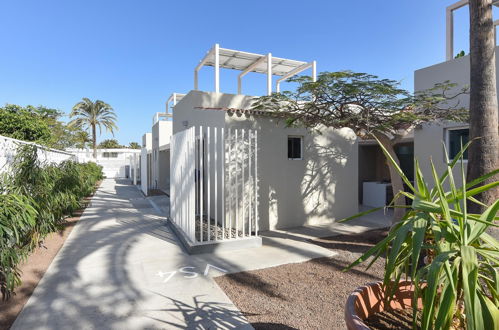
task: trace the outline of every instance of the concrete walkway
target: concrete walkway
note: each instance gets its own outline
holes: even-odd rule
[[[239,329],[252,328],[244,317],[211,278],[229,272],[265,268],[282,264],[305,261],[315,257],[331,256],[333,252],[305,241],[308,233],[301,235],[299,230],[267,233],[264,239],[264,246],[252,249],[191,256],[184,252],[165,223],[167,197],[155,198],[152,203],[135,187],[126,183],[108,179],[104,181],[75,228],[54,260],[11,329],[192,329]],[[334,232],[334,228],[321,228],[320,233]],[[162,206],[152,207],[160,202]]]

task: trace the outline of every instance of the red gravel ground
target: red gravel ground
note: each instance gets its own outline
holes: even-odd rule
[[[0,329],[9,329],[27,301],[62,246],[82,214],[83,210],[75,211],[73,217],[67,218],[61,231],[50,234],[44,240],[43,245],[35,250],[20,267],[22,274],[21,278],[22,284],[15,290],[15,294],[7,301],[0,301]],[[85,202],[89,201],[92,197],[86,197]]]
[[[226,275],[215,278],[216,282],[243,313],[255,329],[345,329],[344,316],[344,305],[349,294],[356,288],[365,284],[381,280],[384,267],[384,260],[380,258],[367,272],[364,265],[358,266],[348,272],[342,272],[343,268],[356,259],[364,252],[387,235],[387,230],[374,230],[366,233],[354,235],[341,235],[314,240],[313,242],[338,253],[338,255],[331,257],[314,259],[303,263],[289,264],[265,269]]]

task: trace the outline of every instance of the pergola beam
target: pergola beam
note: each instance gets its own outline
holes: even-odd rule
[[[267,60],[268,63],[268,58],[270,55],[270,62],[271,60],[271,55],[270,53],[267,55],[262,56],[255,61],[251,64],[243,71],[238,75],[238,94],[242,94],[242,78],[247,74],[252,71],[259,65]]]
[[[267,94],[271,95],[272,91],[273,75],[284,77],[277,81],[277,89],[281,81],[286,79],[311,67],[312,71],[313,80],[316,81],[316,62],[314,61],[308,63],[301,61],[273,57],[271,53],[264,55],[233,50],[219,47],[219,44],[215,44],[205,55],[201,61],[197,65],[194,70],[194,89],[198,91],[198,76],[199,72],[203,66],[214,66],[214,91],[220,93],[220,68],[225,68],[238,70],[241,72],[238,76],[238,94],[242,94],[242,78],[250,72],[262,73],[267,75]],[[266,60],[267,66],[263,65]]]
[[[185,96],[185,94],[179,93],[172,93],[169,97],[166,102],[166,111],[164,111],[168,114],[169,110],[169,106],[171,102],[173,108],[181,98]]]
[[[316,79],[316,61],[311,61],[313,62],[306,63],[294,69],[285,75],[280,78],[276,81],[276,92],[280,92],[280,84],[281,82],[286,80],[295,75],[304,71],[309,68],[312,68],[312,78],[315,83]]]

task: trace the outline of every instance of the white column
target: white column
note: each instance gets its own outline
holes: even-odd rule
[[[272,93],[272,55],[273,54],[269,53],[267,55],[267,95],[271,95]]]
[[[313,61],[312,62],[312,81],[315,82],[317,81],[316,63],[316,61],[315,60]]]
[[[453,10],[449,8],[447,8],[446,13],[446,60],[451,60],[453,57]]]
[[[219,56],[219,44],[215,44],[214,48],[215,50],[214,54],[215,58],[215,65],[214,69],[215,73],[215,92],[218,93],[220,92],[219,85],[219,73],[220,69]]]
[[[194,71],[194,90],[198,90],[198,70],[197,67]]]

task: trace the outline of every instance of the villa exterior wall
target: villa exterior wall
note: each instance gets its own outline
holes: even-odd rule
[[[258,133],[258,142],[259,226],[261,230],[266,230],[327,223],[355,214],[358,210],[357,196],[358,156],[357,140],[355,134],[349,129],[334,130],[330,129],[323,129],[321,134],[314,134],[303,128],[286,128],[283,123],[260,115],[232,115],[222,110],[204,110],[195,108],[221,108],[250,109],[253,97],[249,96],[191,91],[175,107],[173,113],[173,133],[178,132],[188,127],[202,125],[224,128],[226,133],[229,129],[242,128],[255,129]],[[303,159],[289,160],[287,154],[288,136],[298,136],[303,138]]]
[[[168,149],[172,133],[172,121],[159,120],[152,126],[152,187],[149,188],[167,190],[169,183],[169,174],[165,175],[165,170],[169,168],[169,156],[167,159],[164,150]]]
[[[467,123],[446,122],[430,123],[414,129],[414,152],[415,156],[419,161],[424,176],[432,182],[430,159],[434,162],[437,172],[442,173],[447,167],[444,150],[443,143],[446,143],[446,136],[449,129],[460,127],[467,127]],[[469,85],[470,69],[470,56],[465,56],[460,58],[454,59],[434,65],[415,71],[414,78],[414,88],[415,92],[422,91],[432,88],[435,84],[447,81],[457,84],[456,91]],[[459,106],[465,107],[469,107],[469,95],[462,95],[459,99]],[[459,167],[454,170],[456,182],[460,186],[462,182]],[[496,66],[499,66],[499,58],[496,57]]]

